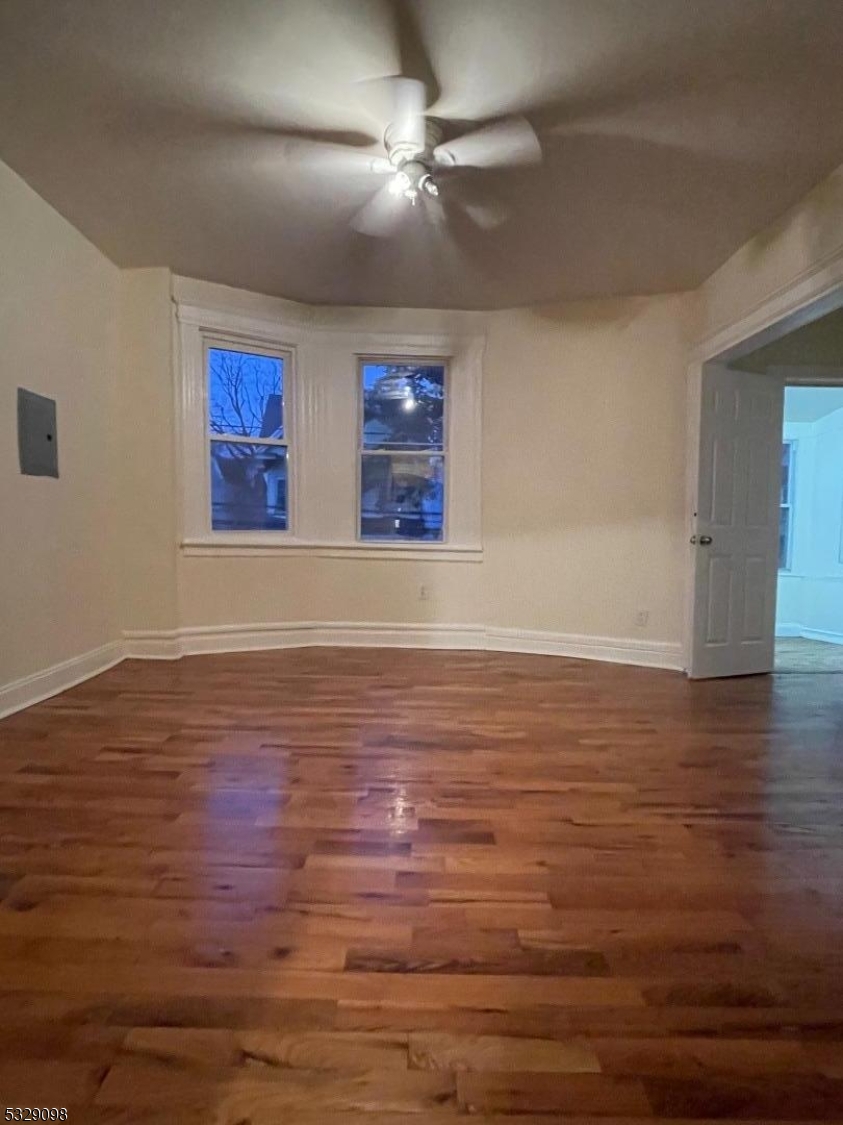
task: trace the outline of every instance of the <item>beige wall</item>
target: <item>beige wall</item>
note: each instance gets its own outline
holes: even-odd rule
[[[115,447],[118,270],[6,166],[0,164],[0,547],[0,686],[118,639],[119,625],[115,536],[112,518],[116,496]],[[16,393],[19,385],[58,400],[59,480],[19,474],[16,428]]]
[[[484,455],[485,619],[492,624],[597,636],[679,641],[681,628],[681,558],[684,461],[684,375],[689,307],[685,297],[668,296],[568,305],[551,313],[498,313],[492,318],[487,354],[484,414]],[[651,614],[647,627],[635,626],[635,613],[644,610]]]
[[[484,558],[481,563],[338,559],[181,557],[179,565],[182,626],[313,620],[487,625],[596,636],[678,642],[681,625],[682,492],[684,473],[684,372],[690,309],[688,298],[669,296],[570,305],[533,312],[498,313],[487,316],[419,310],[312,309],[309,314],[316,323],[364,331],[475,332],[485,327],[488,333],[483,392],[483,461]],[[179,285],[182,299],[266,315],[283,315],[283,304],[194,282]],[[651,615],[647,626],[635,625],[635,614],[644,609]],[[427,586],[428,600],[419,600],[419,586]]]
[[[120,289],[119,432],[121,436],[118,469],[121,496],[126,500],[119,507],[116,535],[120,552],[121,601],[123,629],[176,629],[178,622],[176,553],[177,531],[174,392],[173,387],[170,274],[165,268],[122,271]]]

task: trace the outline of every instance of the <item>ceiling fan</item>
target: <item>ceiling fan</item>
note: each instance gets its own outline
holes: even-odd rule
[[[427,95],[425,84],[419,79],[396,76],[377,82],[385,88],[393,112],[383,139],[387,157],[369,159],[369,169],[373,174],[389,176],[388,182],[352,217],[351,226],[364,234],[381,237],[391,234],[406,217],[406,207],[422,204],[437,223],[444,218],[443,206],[457,205],[476,225],[487,229],[497,225],[506,218],[506,211],[498,201],[470,201],[453,188],[460,170],[513,166],[539,162],[543,156],[536,133],[524,116],[510,116],[483,123],[469,131],[446,140],[447,122],[426,115]],[[358,162],[362,153],[349,151],[349,158]]]
[[[116,137],[137,147],[140,136],[176,138],[182,151],[191,141],[206,146],[210,138],[252,146],[268,142],[277,154],[278,146],[291,167],[330,177],[335,194],[354,192],[359,206],[349,219],[352,229],[373,237],[389,237],[412,218],[422,218],[439,225],[456,213],[484,231],[495,228],[508,218],[509,208],[497,192],[502,182],[482,173],[542,162],[543,154],[536,132],[525,116],[517,114],[470,120],[453,120],[427,112],[441,101],[441,88],[416,17],[416,7],[407,0],[380,0],[395,35],[398,75],[357,80],[353,97],[377,128],[354,129],[315,127],[302,123],[308,108],[292,96],[285,97],[292,120],[285,124],[252,106],[209,116],[207,109],[182,100],[155,102],[145,114],[134,106],[130,122],[118,117],[112,125]],[[359,207],[361,179],[372,182],[372,197]]]

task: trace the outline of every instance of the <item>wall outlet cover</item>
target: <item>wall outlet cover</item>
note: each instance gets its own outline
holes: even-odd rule
[[[45,476],[58,478],[57,424],[56,401],[25,389],[18,388],[17,401],[18,423],[18,439],[20,472],[25,475]]]

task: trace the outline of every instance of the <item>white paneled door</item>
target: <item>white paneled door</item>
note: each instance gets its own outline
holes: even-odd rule
[[[703,370],[702,385],[699,476],[695,533],[692,539],[694,555],[694,619],[690,674],[692,678],[722,677],[771,672],[774,660],[775,606],[778,563],[778,529],[782,431],[783,387],[775,377],[733,371],[723,365],[709,363]]]

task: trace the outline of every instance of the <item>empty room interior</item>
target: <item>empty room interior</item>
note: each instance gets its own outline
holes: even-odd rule
[[[108,1125],[508,1125],[843,1121],[843,3],[810,0],[0,0],[0,1110],[6,1120]]]

